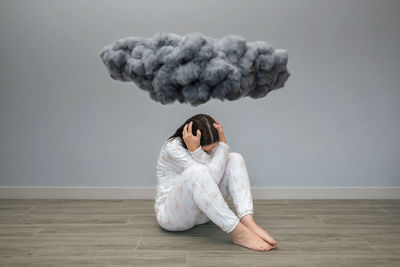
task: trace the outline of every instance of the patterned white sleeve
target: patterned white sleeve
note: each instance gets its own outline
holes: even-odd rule
[[[193,158],[189,150],[185,149],[182,145],[177,142],[169,142],[165,147],[168,157],[177,168],[180,172],[193,164],[202,164],[208,167],[211,175],[218,185],[223,175],[230,151],[230,147],[226,143],[222,142],[218,142],[213,155],[208,164],[203,164]]]
[[[200,145],[196,150],[192,151],[189,151],[191,155],[194,159],[200,163],[205,164],[209,164],[211,160],[211,156],[204,151]]]

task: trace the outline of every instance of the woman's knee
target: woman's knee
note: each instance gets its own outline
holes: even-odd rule
[[[244,162],[244,158],[243,157],[240,153],[236,152],[230,152],[229,155],[228,159],[232,161],[235,161]]]
[[[234,169],[241,168],[245,168],[246,166],[243,156],[240,153],[236,152],[230,152],[229,154],[227,163],[226,168],[228,173],[232,173],[234,170]]]

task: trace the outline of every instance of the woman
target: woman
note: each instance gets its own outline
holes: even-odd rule
[[[204,114],[197,114],[187,120],[184,124],[180,126],[174,134],[166,140],[160,152],[157,167],[157,189],[154,207],[158,224],[164,229],[170,231],[182,231],[190,229],[197,225],[212,221],[222,230],[231,235],[233,243],[252,249],[260,251],[268,251],[275,248],[277,243],[268,233],[255,223],[253,216],[253,205],[248,174],[243,157],[239,153],[230,152],[230,148],[226,143],[226,138],[221,124],[212,116]],[[230,194],[238,216],[231,210],[226,202],[228,196]]]

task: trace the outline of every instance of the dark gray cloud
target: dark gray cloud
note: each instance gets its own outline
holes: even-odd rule
[[[264,97],[271,91],[283,87],[290,75],[287,69],[288,55],[287,50],[279,49],[273,49],[268,43],[263,41],[247,42],[244,38],[234,35],[227,35],[220,39],[209,38],[198,32],[194,32],[185,36],[181,36],[171,33],[156,33],[152,38],[134,37],[123,38],[110,45],[104,47],[101,51],[100,56],[108,71],[111,78],[121,81],[132,81],[140,88],[149,92],[150,98],[165,105],[172,103],[177,100],[181,103],[188,103],[193,106],[197,106],[206,102],[212,98],[225,99],[232,101],[247,96],[254,98]]]

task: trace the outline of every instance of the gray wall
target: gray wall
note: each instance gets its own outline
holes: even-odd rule
[[[186,118],[198,113],[213,114],[222,124],[232,151],[241,153],[245,159],[252,186],[400,186],[400,134],[399,48],[400,44],[400,1],[335,0],[295,1],[204,1],[42,1],[0,0],[0,186],[154,186],[158,154],[163,143]],[[216,39],[228,34],[237,34],[250,41],[263,40],[275,47],[289,50],[289,69],[292,74],[284,88],[274,91],[260,99],[245,98],[232,102],[213,99],[206,104],[194,107],[177,103],[165,106],[151,100],[147,93],[133,84],[111,80],[99,56],[100,48],[121,38],[131,36],[150,36],[163,31],[183,35],[196,31]]]

